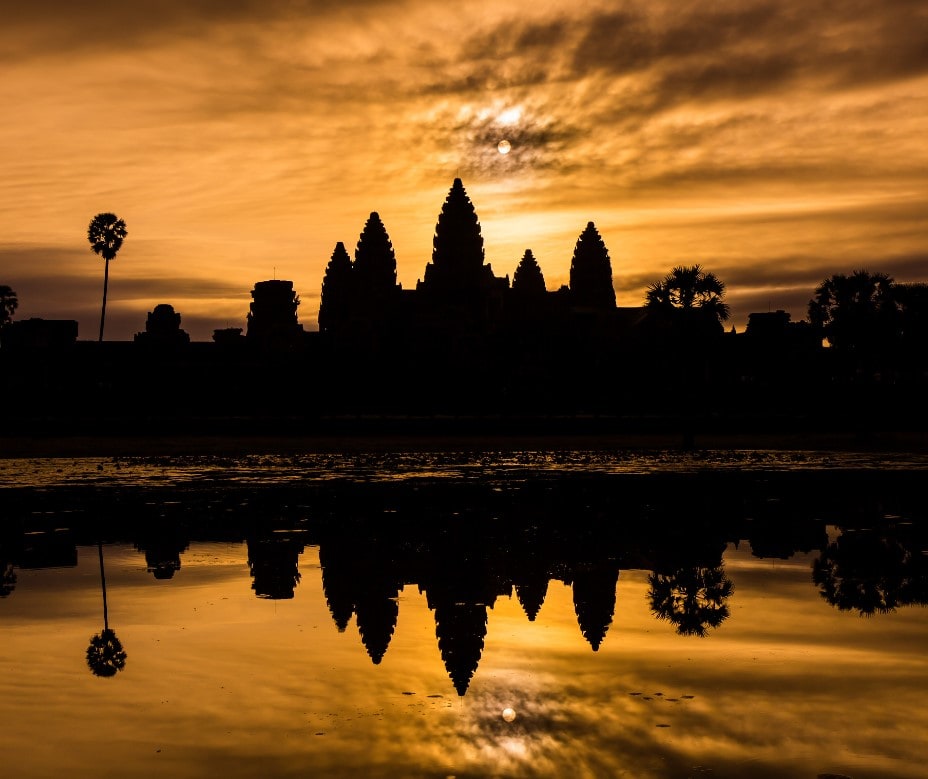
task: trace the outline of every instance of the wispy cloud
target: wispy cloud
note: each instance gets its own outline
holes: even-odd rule
[[[57,316],[65,279],[98,269],[82,255],[85,224],[97,210],[116,210],[130,222],[129,246],[139,247],[122,278],[178,277],[176,299],[201,294],[183,280],[211,278],[244,291],[274,271],[293,279],[307,302],[316,293],[334,242],[353,244],[370,210],[380,211],[398,252],[400,281],[412,287],[428,259],[434,220],[453,176],[462,175],[484,221],[488,253],[517,260],[526,246],[535,248],[550,284],[566,277],[574,241],[588,218],[596,220],[612,253],[618,288],[635,279],[660,276],[674,263],[718,257],[716,269],[729,269],[735,319],[744,321],[739,287],[793,286],[803,278],[882,258],[921,255],[928,240],[923,204],[928,200],[928,10],[914,0],[831,2],[596,2],[579,9],[566,3],[470,3],[450,11],[435,0],[167,2],[94,0],[81,4],[48,1],[17,5],[0,32],[0,57],[8,75],[0,86],[0,101],[13,108],[0,130],[1,196],[0,247],[7,247],[3,273],[13,279],[28,269],[16,247],[60,249],[62,275],[33,288],[43,299],[23,303]],[[808,264],[770,275],[781,257],[807,257]],[[495,150],[502,138],[512,143],[508,156]]]

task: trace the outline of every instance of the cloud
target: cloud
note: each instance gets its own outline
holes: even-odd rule
[[[178,301],[156,280],[161,272],[186,281],[215,276],[223,283],[187,286],[207,304],[280,268],[303,291],[317,291],[335,240],[352,245],[368,212],[381,211],[397,249],[401,279],[408,288],[427,262],[435,217],[453,176],[462,175],[485,221],[488,256],[518,258],[527,245],[536,249],[550,283],[565,278],[576,233],[590,218],[597,222],[614,254],[618,288],[646,271],[659,278],[674,263],[705,260],[723,268],[757,268],[756,284],[779,257],[808,257],[812,268],[918,253],[928,240],[922,209],[928,194],[928,62],[928,10],[914,0],[696,2],[692,0],[585,4],[469,2],[452,11],[434,0],[332,2],[219,0],[17,4],[0,33],[0,53],[13,77],[0,84],[0,101],[15,108],[0,129],[1,196],[10,206],[0,216],[0,242],[34,242],[37,224],[49,249],[82,240],[87,216],[112,209],[129,220],[133,261],[120,268],[113,294],[137,276],[137,317],[144,321],[145,290]],[[87,275],[89,296],[100,268],[82,249],[34,259],[65,271],[46,275],[45,298],[66,303],[68,279]],[[506,157],[495,150],[502,137],[513,145]],[[23,266],[11,261],[3,270],[15,276]],[[142,235],[160,244],[142,249]],[[742,275],[728,283],[734,297]]]
[[[137,0],[127,3],[116,0],[90,0],[77,4],[63,0],[35,0],[28,3],[20,3],[4,12],[5,35],[0,36],[0,57],[60,55],[65,52],[133,51],[138,48],[185,40],[201,39],[211,31],[224,26],[252,27],[289,19],[313,20],[371,9],[390,4],[390,0],[218,0]]]

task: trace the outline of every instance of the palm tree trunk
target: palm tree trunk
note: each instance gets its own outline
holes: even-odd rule
[[[105,264],[105,269],[102,308],[99,336],[99,342],[103,342],[104,326],[106,305],[108,281],[108,271],[109,259],[106,259]]]
[[[101,579],[101,583],[103,604],[104,630],[108,630],[108,614],[106,590],[103,549],[102,541],[98,541],[98,547]]]

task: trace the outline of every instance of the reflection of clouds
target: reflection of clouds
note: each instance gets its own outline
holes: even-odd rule
[[[167,588],[155,588],[132,547],[114,548],[108,558],[108,583],[119,589],[119,620],[133,646],[133,672],[120,679],[126,696],[109,695],[73,658],[87,638],[87,614],[98,614],[94,555],[79,554],[79,568],[24,572],[15,596],[2,602],[7,631],[1,654],[9,673],[0,676],[1,747],[7,767],[19,775],[64,775],[75,765],[92,765],[106,775],[148,775],[152,762],[139,760],[140,744],[185,767],[187,775],[242,777],[261,775],[327,776],[631,776],[642,779],[697,775],[693,766],[706,766],[717,776],[806,777],[824,773],[916,779],[923,774],[923,738],[928,726],[922,681],[928,677],[922,608],[865,621],[821,604],[811,583],[810,554],[774,562],[753,558],[747,545],[726,552],[726,569],[738,588],[738,609],[728,625],[706,642],[686,641],[657,630],[647,605],[647,572],[623,570],[615,620],[617,637],[594,654],[578,632],[569,588],[553,582],[538,621],[529,624],[516,599],[500,598],[491,613],[486,651],[468,696],[457,699],[435,650],[433,614],[415,588],[404,589],[397,632],[382,665],[373,667],[356,637],[336,633],[325,607],[316,548],[306,548],[299,565],[305,577],[292,603],[259,602],[248,589],[242,544],[194,544],[185,555],[183,574]],[[47,738],[51,714],[69,726],[55,733],[55,750],[23,750],[40,733]],[[500,714],[507,705],[519,714],[510,724]],[[42,646],[42,663],[35,661],[35,646]]]

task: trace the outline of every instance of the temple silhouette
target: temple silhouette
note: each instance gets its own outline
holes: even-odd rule
[[[751,313],[743,333],[723,330],[727,307],[718,296],[711,306],[677,305],[653,284],[642,306],[617,307],[610,254],[593,221],[580,230],[570,263],[569,284],[549,291],[538,259],[527,248],[510,277],[498,275],[486,258],[478,214],[459,177],[455,179],[437,217],[431,257],[414,289],[403,289],[397,280],[397,259],[386,227],[377,212],[370,213],[351,256],[344,242],[336,242],[322,279],[317,331],[300,323],[300,297],[291,280],[257,281],[243,327],[215,329],[212,342],[192,342],[181,326],[181,315],[168,302],[155,305],[132,342],[77,341],[77,322],[34,319],[7,322],[0,332],[0,365],[9,380],[0,418],[8,428],[95,429],[102,416],[119,426],[198,425],[217,432],[250,420],[280,421],[280,431],[310,430],[387,420],[445,420],[466,417],[533,430],[543,425],[576,429],[595,416],[597,432],[614,425],[619,431],[680,431],[688,442],[696,430],[740,432],[754,428],[851,431],[865,435],[876,429],[925,429],[928,419],[923,399],[928,383],[928,284],[895,284],[880,276],[878,300],[865,288],[872,276],[862,272],[828,281],[849,303],[826,325],[821,301],[810,301],[810,321],[794,321],[786,310]],[[862,407],[881,408],[880,415],[861,415]]]

